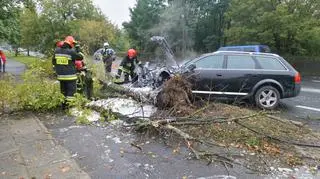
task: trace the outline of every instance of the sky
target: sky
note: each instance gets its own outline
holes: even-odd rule
[[[122,23],[126,21],[129,21],[130,19],[129,7],[133,7],[136,3],[136,0],[93,0],[94,4],[99,7],[102,11],[109,19],[112,22],[118,25],[118,27],[122,28]]]

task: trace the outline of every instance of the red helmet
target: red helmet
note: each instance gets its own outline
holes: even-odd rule
[[[137,56],[137,54],[136,50],[132,49],[129,49],[127,53],[128,57],[133,58]]]
[[[70,45],[71,47],[72,48],[73,48],[76,42],[73,36],[68,36],[66,37],[64,42]]]
[[[77,70],[81,70],[83,67],[83,65],[82,60],[76,60],[75,62],[75,66]]]
[[[64,43],[64,41],[58,41],[56,44],[57,47],[62,47]]]

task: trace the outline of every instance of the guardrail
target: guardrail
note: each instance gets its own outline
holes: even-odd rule
[[[303,75],[306,76],[314,75],[319,76],[320,74],[320,57],[316,57],[300,56],[284,56],[285,59],[296,69]]]

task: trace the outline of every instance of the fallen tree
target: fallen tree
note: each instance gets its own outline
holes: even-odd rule
[[[151,117],[144,117],[140,121],[140,117],[126,118],[129,123],[123,127],[127,128],[131,128],[143,133],[150,131],[154,131],[161,137],[168,134],[172,135],[171,140],[182,140],[195,158],[208,160],[208,165],[214,161],[218,161],[226,165],[238,164],[247,166],[251,169],[256,170],[256,164],[258,163],[263,166],[259,171],[264,172],[269,170],[269,166],[279,161],[281,164],[290,166],[299,165],[310,165],[320,160],[320,153],[317,151],[320,146],[320,135],[311,131],[303,124],[278,117],[275,112],[255,111],[225,104],[205,102],[206,103],[195,103],[191,91],[191,86],[181,77],[171,78],[160,90],[143,93],[129,87],[120,87],[111,83],[107,86],[122,95],[129,96],[141,102],[148,102],[157,105],[160,111]],[[306,148],[319,155],[312,155],[301,153],[301,148]],[[237,151],[232,154],[228,153],[221,153],[221,150],[230,151]],[[178,142],[173,142],[174,146]],[[300,149],[296,151],[296,146]],[[140,147],[139,145],[131,145]],[[241,159],[239,163],[239,155]]]

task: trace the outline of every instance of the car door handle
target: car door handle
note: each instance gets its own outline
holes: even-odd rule
[[[223,75],[221,74],[217,74],[215,75],[221,77]]]

